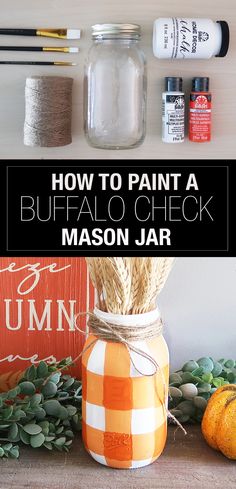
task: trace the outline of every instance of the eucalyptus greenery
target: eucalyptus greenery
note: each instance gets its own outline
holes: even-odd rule
[[[75,433],[81,430],[81,414],[82,386],[80,381],[68,374],[61,372],[73,364],[70,356],[60,362],[51,364],[41,361],[37,367],[33,365],[27,369],[17,386],[9,391],[0,394],[0,457],[19,458],[19,442],[34,448],[43,447],[49,450],[69,451]],[[170,374],[169,403],[169,409],[181,423],[190,422],[201,422],[202,417],[208,401],[213,392],[220,386],[231,383],[236,384],[236,361],[229,359],[222,359],[215,361],[210,357],[203,357],[196,361],[191,360],[184,364],[182,369]]]
[[[169,383],[170,381],[169,394],[169,408],[171,412],[181,423],[190,422],[201,422],[208,400],[217,388],[230,383],[236,385],[236,361],[232,359],[225,359],[223,358],[218,361],[213,360],[211,357],[203,357],[196,361],[192,359],[183,365],[182,369],[170,374]]]
[[[44,447],[50,450],[56,449],[60,451],[68,451],[71,445],[75,432],[81,430],[81,393],[82,389],[81,382],[70,375],[61,372],[73,364],[70,356],[58,363],[48,364],[42,361],[37,366],[33,365],[27,369],[16,387],[6,392],[0,394],[0,457],[19,458],[19,447],[18,443],[20,442],[33,448]]]

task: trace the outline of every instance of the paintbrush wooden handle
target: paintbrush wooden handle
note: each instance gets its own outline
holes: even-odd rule
[[[0,65],[30,65],[49,66],[74,66],[77,64],[75,63],[59,61],[16,61],[0,61]]]
[[[56,64],[54,62],[46,61],[36,61],[38,62],[32,61],[0,61],[0,65],[52,65]]]
[[[0,46],[0,51],[38,51],[43,51],[43,48],[39,46]]]
[[[8,35],[27,36],[35,36],[37,35],[37,31],[36,29],[12,28],[0,28],[0,35]]]

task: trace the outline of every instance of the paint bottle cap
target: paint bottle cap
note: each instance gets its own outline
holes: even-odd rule
[[[229,48],[230,36],[229,26],[227,22],[225,21],[221,21],[221,20],[216,22],[221,25],[222,38],[221,47],[219,53],[215,56],[218,57],[225,57],[227,53]]]
[[[182,92],[182,87],[183,81],[181,77],[165,77],[165,90],[168,92]]]
[[[208,92],[209,90],[209,78],[207,77],[196,77],[192,79],[192,91],[195,92]]]

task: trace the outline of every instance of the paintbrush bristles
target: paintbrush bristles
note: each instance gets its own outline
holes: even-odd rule
[[[138,314],[150,311],[155,308],[157,296],[162,289],[170,272],[174,258],[152,257],[138,257],[134,258],[124,257],[106,257],[92,258],[86,258],[91,279],[93,284],[97,291],[98,301],[98,307],[104,311],[119,314]]]

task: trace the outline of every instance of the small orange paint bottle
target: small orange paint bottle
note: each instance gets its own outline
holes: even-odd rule
[[[192,90],[190,94],[189,121],[189,140],[193,142],[209,142],[211,139],[211,94],[209,91],[209,77],[197,77],[192,79]]]

